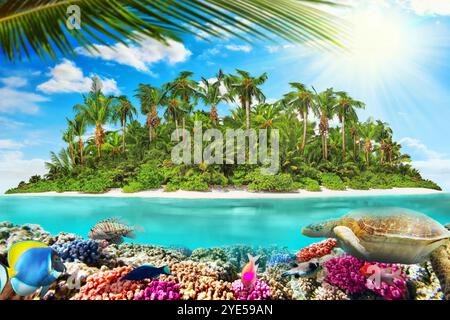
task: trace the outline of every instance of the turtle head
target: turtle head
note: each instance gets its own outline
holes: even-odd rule
[[[330,221],[326,221],[318,223],[311,224],[307,226],[302,229],[302,234],[309,237],[331,237],[333,229],[337,224],[335,220],[328,220]]]

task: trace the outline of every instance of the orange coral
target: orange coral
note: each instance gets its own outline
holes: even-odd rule
[[[330,254],[337,243],[335,239],[328,239],[317,243],[311,244],[311,245],[304,248],[297,253],[297,258],[298,262],[305,262],[310,260],[314,258],[319,258],[324,256]]]
[[[148,282],[144,281],[120,281],[121,278],[134,269],[128,266],[120,267],[107,271],[97,273],[88,277],[85,285],[80,288],[80,291],[77,297],[80,300],[132,300],[134,296],[147,286]]]

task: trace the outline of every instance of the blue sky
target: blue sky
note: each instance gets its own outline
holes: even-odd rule
[[[267,72],[270,77],[263,88],[269,101],[277,99],[290,88],[288,82],[299,81],[321,90],[330,86],[342,90],[367,103],[367,109],[360,113],[361,118],[371,116],[389,123],[394,130],[395,138],[400,141],[424,176],[439,182],[446,190],[450,190],[450,149],[448,144],[450,111],[450,47],[450,6],[447,0],[405,0],[401,1],[342,1],[351,4],[357,4],[355,8],[336,12],[345,18],[354,19],[357,34],[361,37],[357,54],[348,56],[335,53],[321,52],[306,46],[288,44],[260,43],[250,45],[234,39],[204,41],[192,36],[185,37],[183,43],[173,43],[167,47],[151,39],[144,40],[141,44],[128,47],[118,45],[112,50],[99,46],[100,54],[93,56],[78,49],[78,57],[44,62],[35,58],[14,64],[1,63],[0,69],[0,192],[36,173],[45,173],[43,165],[51,150],[57,151],[64,145],[60,138],[61,132],[65,127],[65,117],[72,117],[72,106],[80,102],[81,94],[90,88],[89,77],[95,74],[102,78],[106,93],[132,95],[140,82],[158,85],[173,79],[180,71],[191,70],[197,79],[214,77],[219,68],[230,74],[236,68],[246,70],[256,75]],[[219,114],[226,114],[230,106],[220,105]],[[366,22],[377,16],[373,22],[374,31]]]

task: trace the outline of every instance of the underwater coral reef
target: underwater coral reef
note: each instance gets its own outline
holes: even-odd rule
[[[0,225],[0,256],[4,260],[9,246],[19,240],[36,240],[52,247],[59,255],[65,266],[65,272],[51,286],[48,292],[40,299],[53,300],[69,299],[74,300],[275,300],[356,300],[379,299],[393,300],[404,299],[426,300],[448,298],[448,248],[444,248],[432,255],[431,260],[419,265],[400,265],[364,261],[349,255],[337,248],[335,240],[329,239],[299,249],[297,253],[291,252],[286,248],[270,247],[233,246],[216,248],[198,248],[191,251],[187,248],[169,247],[124,243],[120,244],[108,244],[102,241],[86,240],[77,235],[65,233],[52,235],[37,225],[16,225],[3,221]],[[126,280],[122,278],[143,264],[158,267],[167,266],[171,273],[141,280]],[[313,263],[314,272],[304,273],[286,272]],[[253,270],[255,276],[249,286],[242,275],[243,270]],[[9,291],[8,299],[18,299]],[[378,278],[373,270],[381,270]],[[258,262],[251,265],[249,258]],[[37,294],[28,298],[39,299]]]

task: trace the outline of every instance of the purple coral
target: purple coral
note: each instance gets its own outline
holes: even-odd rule
[[[382,276],[379,283],[376,283],[376,279],[372,279],[368,278],[366,281],[366,287],[377,294],[388,300],[395,300],[402,299],[405,297],[407,290],[407,278],[398,265],[381,263],[376,262],[371,264],[376,266],[380,270],[388,270],[391,275],[395,275],[392,280],[392,285],[385,282]]]
[[[245,287],[241,280],[237,280],[232,283],[232,290],[234,294],[236,299],[241,300],[269,300],[272,296],[270,288],[264,281],[257,279],[251,288],[245,288]]]
[[[327,273],[325,280],[329,283],[338,287],[343,290],[348,294],[354,294],[363,292],[367,290],[366,283],[366,278],[359,271],[364,264],[364,262],[354,257],[349,255],[344,255],[346,256],[337,257],[330,259],[324,263]]]
[[[179,290],[179,285],[173,282],[169,282],[156,280],[153,280],[146,288],[135,296],[133,300],[180,300],[181,296]]]

